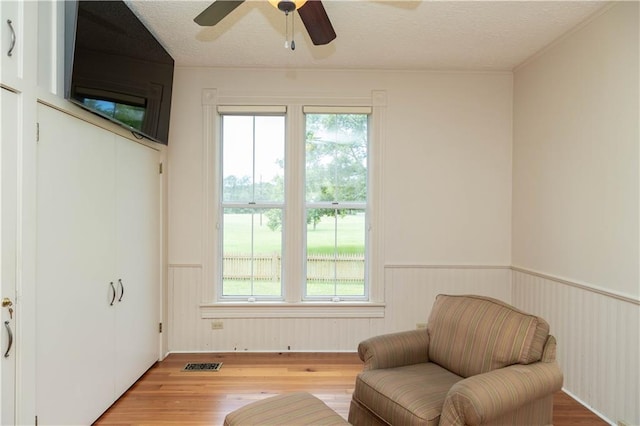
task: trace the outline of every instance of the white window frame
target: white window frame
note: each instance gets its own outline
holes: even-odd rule
[[[384,317],[384,273],[382,187],[384,169],[382,160],[384,156],[382,150],[386,118],[386,92],[377,90],[361,96],[321,96],[314,95],[284,96],[277,93],[255,97],[238,94],[227,94],[221,96],[216,89],[204,89],[202,93],[203,123],[203,205],[202,221],[204,236],[202,255],[202,269],[203,291],[200,308],[201,318],[327,318],[365,318]],[[372,108],[369,123],[369,191],[368,206],[369,210],[368,237],[368,301],[349,301],[331,302],[303,301],[303,287],[300,281],[304,264],[301,251],[287,250],[289,263],[283,272],[284,300],[280,302],[223,301],[218,297],[219,287],[216,282],[219,268],[219,187],[220,171],[218,165],[220,150],[220,118],[218,108],[236,108],[238,112],[259,112],[261,108],[275,107],[287,109],[286,128],[286,138],[296,135],[304,141],[305,116],[303,111],[328,111],[332,108],[367,107]],[[303,198],[285,203],[285,215],[294,215],[287,220],[295,229],[287,231],[284,238],[285,249],[300,240],[304,223],[304,213],[296,206],[304,205]],[[287,143],[285,161],[304,161],[304,144]],[[295,174],[304,172],[304,168],[285,168],[285,186],[293,179],[300,181],[302,177]],[[296,196],[304,197],[302,189]],[[292,283],[289,277],[295,277]]]
[[[282,118],[285,126],[287,120],[286,107],[280,107],[276,106],[270,107],[263,106],[259,107],[218,106],[217,110],[221,123],[225,116],[262,117],[269,116]],[[224,216],[223,212],[225,208],[280,209],[283,213],[283,219],[286,208],[286,187],[284,190],[284,201],[276,203],[252,200],[253,205],[247,206],[247,204],[242,202],[226,202],[222,201],[222,186],[223,178],[222,174],[223,170],[222,159],[220,155],[217,165],[219,169],[219,177],[218,181],[220,186],[219,195],[219,222],[224,223]],[[283,300],[285,288],[283,273],[286,267],[285,259],[286,257],[285,248],[281,237],[281,251],[280,255],[283,260],[281,267],[280,296],[257,296],[252,294],[250,296],[224,295],[223,268],[219,268],[217,272],[216,284],[218,287],[218,297],[220,301],[225,300],[231,301],[248,300],[254,300],[258,299],[272,301]],[[224,237],[222,227],[218,227],[220,231],[218,240],[219,248],[218,255],[223,257],[223,241]],[[224,141],[222,136],[223,130],[223,125],[220,129],[219,145],[222,150]],[[284,234],[284,225],[282,229],[282,234]]]
[[[370,219],[371,209],[369,201],[371,193],[370,186],[371,177],[374,172],[370,167],[369,156],[371,148],[371,134],[370,130],[372,119],[372,107],[353,107],[346,106],[340,107],[332,106],[328,107],[322,106],[304,106],[302,107],[306,133],[306,115],[311,114],[354,114],[367,115],[367,191],[368,189],[367,198],[364,203],[359,202],[353,203],[353,207],[360,209],[364,206],[366,219],[365,226],[365,272],[364,276],[365,282],[365,290],[363,296],[316,296],[305,294],[303,296],[303,300],[308,301],[313,301],[330,299],[337,302],[343,301],[364,300],[368,301],[370,293],[370,273],[369,269],[370,265],[370,248],[371,244],[370,239]],[[328,208],[325,202],[318,202],[314,203],[306,201],[306,196],[303,186],[302,191],[302,207],[305,212],[309,208]],[[306,251],[307,242],[303,241],[303,249],[305,257],[309,255]],[[350,208],[350,202],[343,203],[339,206],[342,208]],[[306,158],[302,159],[303,168],[305,170]],[[302,277],[307,277],[306,267]],[[306,186],[306,175],[304,181],[304,186]],[[303,263],[307,265],[306,258]],[[307,283],[300,284],[305,287]],[[303,293],[305,293],[306,288],[303,288]],[[304,225],[302,229],[308,229]]]

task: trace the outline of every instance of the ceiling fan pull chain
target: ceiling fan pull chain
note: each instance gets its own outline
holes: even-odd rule
[[[287,49],[289,48],[288,33],[288,12],[285,12],[285,39],[284,48]]]
[[[291,43],[291,50],[294,51],[295,49],[295,44],[294,35],[295,33],[294,28],[295,16],[295,11],[291,14],[292,18],[292,24]]]

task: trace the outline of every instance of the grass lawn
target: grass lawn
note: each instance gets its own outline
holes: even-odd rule
[[[251,253],[251,214],[224,214],[224,252],[229,253]],[[338,243],[340,247],[340,253],[364,253],[365,222],[363,213],[356,215],[348,215],[337,220],[338,232]],[[333,217],[323,217],[314,230],[312,225],[307,225],[307,238],[308,246],[306,251],[310,254],[330,254],[334,252],[335,225]],[[255,253],[272,253],[281,251],[281,231],[271,231],[267,225],[267,219],[265,215],[254,215],[255,227],[254,231]]]
[[[238,214],[224,214],[224,252],[228,254],[243,254],[247,255],[251,253],[251,222],[253,218],[254,224],[254,256],[267,255],[275,253],[281,254],[281,231],[271,231],[267,225],[268,218],[264,215]],[[340,254],[360,254],[364,256],[365,222],[363,214],[338,217],[337,222],[338,231],[337,236]],[[314,229],[312,224],[307,226],[307,254],[312,255],[332,255],[334,251],[336,235],[335,228],[336,222],[334,217],[323,217]],[[226,278],[223,285],[225,295],[231,295],[280,296],[280,283],[272,280],[253,280],[253,291],[249,279],[232,279]],[[340,295],[362,296],[364,292],[364,282],[339,282],[334,286],[332,281],[315,281],[307,282],[307,296]]]

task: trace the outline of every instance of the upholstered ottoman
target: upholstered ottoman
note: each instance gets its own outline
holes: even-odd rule
[[[251,403],[230,413],[225,417],[224,426],[254,425],[346,425],[350,424],[324,403],[309,393],[302,392],[284,394],[271,397]]]

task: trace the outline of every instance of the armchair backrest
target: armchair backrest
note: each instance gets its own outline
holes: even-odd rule
[[[543,318],[527,314],[501,301],[487,297],[466,295],[464,296],[438,295],[430,315],[427,328],[429,335],[429,360],[436,363],[462,377],[467,377],[486,372],[513,364],[529,364],[540,360],[549,334],[549,325]]]

